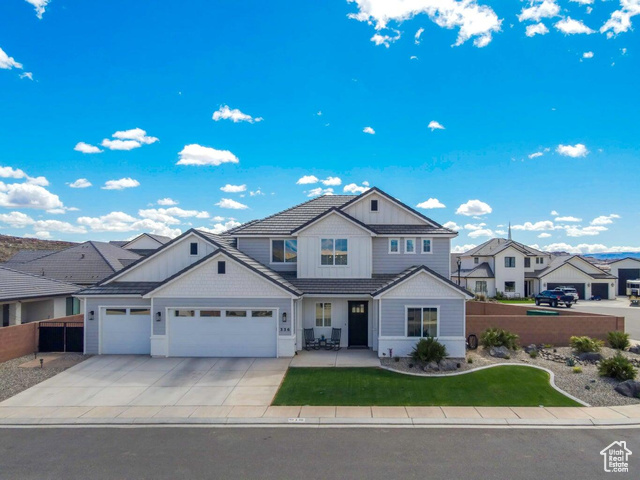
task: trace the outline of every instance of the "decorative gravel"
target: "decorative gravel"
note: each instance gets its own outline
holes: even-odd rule
[[[552,371],[555,376],[555,383],[559,388],[593,406],[610,406],[640,404],[640,399],[627,397],[616,392],[614,388],[619,382],[613,379],[599,376],[596,364],[576,362],[576,365],[582,367],[582,373],[573,373],[572,367],[560,362],[544,359],[540,354],[535,360],[521,349],[513,353],[510,359],[501,359],[492,357],[480,346],[477,351],[467,351],[467,359],[457,359],[461,367],[453,372],[442,372],[434,371],[424,372],[422,368],[409,358],[401,358],[397,361],[387,358],[381,359],[382,365],[400,372],[428,375],[435,375],[466,371],[485,366],[503,363],[520,363],[540,366]],[[571,349],[567,347],[557,347],[555,353],[552,348],[543,350],[549,354],[553,353],[567,357],[571,355]],[[605,347],[600,353],[606,358],[615,355],[615,350]],[[623,351],[623,355],[636,360],[640,359],[640,355]],[[466,363],[470,358],[473,363]]]
[[[20,367],[20,365],[33,360],[34,356],[31,354],[1,363],[0,364],[0,402],[5,400],[60,373],[69,368],[91,357],[75,353],[67,353],[65,354],[55,354],[58,358],[43,368],[38,367],[34,368],[30,368]]]

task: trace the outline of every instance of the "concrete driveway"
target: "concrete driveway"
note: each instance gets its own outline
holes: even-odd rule
[[[0,407],[64,407],[83,416],[107,417],[148,416],[160,414],[164,416],[189,416],[199,409],[223,416],[228,415],[233,408],[239,407],[249,414],[255,409],[249,407],[260,407],[263,411],[270,404],[289,366],[290,359],[217,358],[156,358],[123,355],[119,356],[96,356],[1,403]]]
[[[625,331],[630,334],[630,338],[640,343],[640,307],[631,307],[628,297],[618,297],[614,300],[607,300],[597,301],[581,300],[571,308],[574,310],[589,313],[621,316],[625,316]]]

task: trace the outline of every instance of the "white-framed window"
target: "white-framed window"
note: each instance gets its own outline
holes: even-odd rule
[[[191,242],[190,245],[190,255],[193,256],[197,256],[198,254],[198,243],[196,242]]]
[[[530,257],[525,257],[524,262],[524,267],[526,268],[530,268],[531,262],[531,261]]]
[[[331,327],[331,322],[332,304],[319,302],[320,303],[316,303],[316,327]]]
[[[408,254],[415,254],[415,239],[411,238],[407,238],[406,240],[405,238],[405,253]]]
[[[514,257],[505,257],[505,268],[515,268],[516,264],[516,258]]]
[[[544,261],[543,257],[536,257],[536,264],[543,264],[544,262]]]
[[[432,239],[428,238],[423,238],[422,241],[422,250],[421,250],[423,254],[431,254],[432,252]]]
[[[346,266],[348,263],[348,239],[338,239],[340,238],[329,239],[323,238],[321,241],[321,265],[326,266]]]
[[[406,319],[407,337],[438,337],[438,321],[439,311],[438,307],[415,306],[406,307]]]
[[[379,203],[377,199],[372,199],[370,202],[370,211],[373,212],[378,212],[379,210]]]
[[[273,239],[271,242],[271,263],[297,263],[297,239]]]
[[[475,281],[475,293],[482,294],[486,294],[487,292],[487,281],[482,280],[479,280]]]
[[[474,264],[479,264],[479,257],[474,257]]]
[[[396,254],[400,253],[400,240],[397,238],[390,238],[389,241],[389,253],[392,254]]]
[[[505,292],[508,293],[512,293],[516,291],[516,282],[514,281],[509,281],[505,282]]]

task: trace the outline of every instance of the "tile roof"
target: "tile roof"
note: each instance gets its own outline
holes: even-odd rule
[[[5,262],[5,264],[24,263],[37,259],[55,252],[60,250],[20,250]]]
[[[509,247],[513,247],[520,251],[524,254],[530,256],[545,256],[549,254],[515,241],[502,238],[494,238],[466,252],[458,255],[461,256],[493,256]]]
[[[461,270],[460,276],[464,278],[493,278],[494,274],[488,262],[483,262],[474,268],[470,270]],[[457,276],[457,269],[454,271],[452,271],[452,276]]]
[[[158,287],[163,282],[115,282],[101,285],[95,285],[79,292],[80,295],[143,295]]]
[[[369,224],[368,226],[378,234],[383,235],[388,235],[392,234],[399,235],[420,235],[443,234],[454,234],[455,232],[449,229],[442,227],[435,227],[427,225],[401,224]]]
[[[0,267],[0,301],[6,301],[45,297],[68,295],[72,294],[82,288],[76,285],[30,274],[4,267]]]
[[[428,267],[424,265],[416,265],[408,268],[399,274],[393,279],[376,291],[372,292],[372,296],[376,296],[393,287],[416,274],[423,271],[428,273],[469,297],[474,297],[469,291],[453,282],[449,279],[441,275]]]
[[[12,264],[11,268],[24,272],[57,280],[82,285],[90,285],[98,282],[124,268],[126,263],[137,260],[141,257],[135,253],[108,243],[90,241],[61,250],[21,264]]]
[[[284,279],[285,278],[304,294],[322,294],[331,295],[348,294],[352,295],[359,294],[369,295],[394,279],[397,275],[375,275],[371,278],[296,278],[295,274],[283,274]]]

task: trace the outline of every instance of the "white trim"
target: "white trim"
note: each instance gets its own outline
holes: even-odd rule
[[[421,254],[433,254],[433,238],[429,237],[420,237],[421,249]],[[425,239],[429,241],[430,248],[428,252],[424,250],[424,243]]]
[[[190,242],[189,247],[189,256],[192,257],[199,257],[200,255],[199,250],[199,246],[198,242]],[[195,254],[191,253],[191,246],[195,244],[196,246],[196,252]]]
[[[371,236],[377,236],[377,234],[371,230],[365,227],[353,219],[351,218],[349,214],[341,210],[333,210],[329,213],[326,212],[319,217],[293,233],[292,236],[297,236],[306,229],[323,220],[330,217],[332,215],[339,215],[342,219],[346,220],[355,225],[362,230],[366,232]]]
[[[308,298],[347,298],[351,299],[352,298],[358,300],[368,300],[372,299],[371,295],[367,294],[345,294],[323,293],[319,293],[315,294],[305,294],[302,296],[297,298],[305,299]],[[257,298],[252,296],[251,298]]]
[[[341,237],[325,237],[319,236],[319,252],[320,255],[319,260],[320,262],[318,266],[322,268],[331,267],[350,267],[349,260],[349,247],[351,236]],[[333,264],[322,264],[322,240],[332,240],[333,244]],[[347,251],[346,249],[347,257],[347,264],[336,264],[336,240],[345,240],[347,243]]]
[[[85,299],[84,304],[84,322],[83,343],[84,341],[83,348],[83,354],[86,355],[87,353],[87,340],[88,322],[87,303],[88,303]],[[92,321],[95,321],[95,317],[94,320]]]
[[[417,337],[395,336],[382,336],[378,338],[381,340],[418,340],[421,338],[428,338],[426,337]],[[461,336],[440,336],[434,337],[438,340],[449,341],[455,341],[466,340],[466,338]]]
[[[89,299],[106,298],[137,298],[142,299],[143,297],[139,294],[116,294],[102,295],[98,294],[94,295],[88,295],[73,295],[71,296],[83,299],[91,298]]]
[[[383,238],[387,238],[391,237],[394,238],[399,236],[408,235],[426,235],[430,238],[434,237],[443,238],[455,238],[459,235],[447,234],[437,233],[433,232],[433,233],[429,232],[429,233],[420,234],[412,233],[395,233],[377,234],[377,237]]]
[[[392,255],[400,254],[400,248],[401,244],[400,241],[401,241],[399,237],[390,237],[388,243],[388,253]],[[395,251],[395,252],[391,250],[391,242],[394,240],[398,241],[397,242],[397,251]]]
[[[416,238],[410,237],[404,239],[404,254],[416,254]],[[409,241],[413,241],[413,251],[408,251],[408,247],[407,249],[408,243]]]
[[[126,247],[140,238],[144,236],[148,237],[149,238],[160,245],[160,246],[165,245],[145,232],[143,232],[143,233],[134,238],[123,245],[119,248],[127,249]]]
[[[352,206],[360,202],[366,198],[370,195],[374,193],[378,195],[382,198],[393,203],[403,210],[410,214],[414,216],[426,224],[437,227],[435,224],[425,219],[426,218],[409,209],[393,197],[385,192],[382,194],[378,190],[371,189],[366,192],[362,194],[360,198],[347,205],[343,205],[340,209],[347,209]]]
[[[461,298],[474,298],[474,295],[470,292],[466,293],[453,286],[448,283],[425,270],[418,270],[401,281],[383,292],[373,297],[375,299],[381,298],[386,295],[392,291],[396,288],[408,281],[416,277],[417,274],[427,274],[433,279],[441,283],[455,292],[459,294]]]
[[[438,334],[440,331],[440,305],[429,305],[425,304],[417,305],[405,305],[404,328],[404,338],[413,339],[428,338],[423,336],[408,336],[408,308],[421,309],[420,321],[421,323],[421,330],[424,334],[423,314],[422,309],[431,309],[435,308],[437,316],[436,327],[437,331],[436,332],[435,338],[438,338]]]
[[[327,302],[314,302],[315,309],[314,310],[314,328],[333,328],[333,312],[334,308],[332,300]],[[331,307],[331,310],[329,319],[330,323],[329,325],[325,325],[326,322],[324,306],[328,303]],[[322,305],[322,325],[320,326],[317,325],[317,307],[319,304]]]

